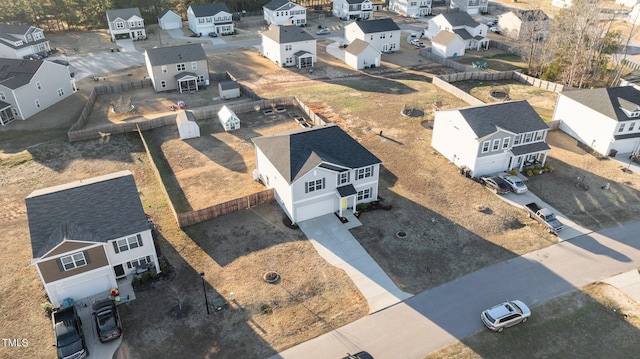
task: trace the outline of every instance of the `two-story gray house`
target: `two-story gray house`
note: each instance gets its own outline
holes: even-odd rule
[[[214,33],[220,35],[233,34],[235,30],[231,13],[225,3],[219,2],[214,3],[190,5],[187,10],[187,14],[189,29],[195,34],[199,36],[206,36],[210,33]]]
[[[184,45],[147,49],[144,55],[146,67],[156,92],[175,90],[179,90],[181,94],[196,91],[202,86],[209,85],[209,73],[207,59],[205,52],[200,44],[188,44]]]
[[[431,146],[446,158],[460,168],[465,167],[469,168],[473,177],[514,169],[521,171],[526,166],[530,166],[536,163],[543,164],[551,148],[546,144],[546,137],[549,128],[526,100],[522,100],[482,105],[460,109],[436,111]]]
[[[40,60],[0,59],[0,125],[6,125],[16,119],[24,120],[73,94],[76,90],[74,80],[71,76],[67,66],[52,61]]]
[[[27,57],[36,55],[44,57],[51,51],[49,41],[45,39],[44,33],[42,29],[33,26],[25,25],[18,25],[0,24],[0,57],[5,58],[9,58],[22,59]]]

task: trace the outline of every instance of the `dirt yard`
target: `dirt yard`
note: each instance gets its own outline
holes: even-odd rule
[[[0,224],[4,246],[2,273],[0,284],[22,299],[0,301],[2,337],[28,338],[29,346],[7,354],[13,358],[52,357],[51,325],[39,306],[46,299],[38,276],[32,265],[24,198],[34,190],[125,169],[133,171],[145,210],[159,226],[158,248],[173,268],[168,278],[137,292],[138,299],[121,311],[126,333],[118,358],[176,357],[262,358],[360,318],[367,313],[366,303],[349,278],[320,258],[301,232],[284,226],[282,210],[273,202],[182,229],[177,227],[139,139],[135,134],[114,135],[106,139],[71,143],[61,138],[76,112],[92,82],[81,82],[81,90],[55,112],[0,132]],[[500,261],[553,244],[558,241],[520,211],[509,206],[478,184],[460,175],[455,167],[430,148],[434,102],[441,102],[441,108],[455,108],[468,105],[431,85],[432,74],[450,70],[434,63],[416,61],[415,67],[407,68],[392,63],[363,73],[336,66],[334,57],[323,56],[315,72],[278,68],[249,48],[210,54],[209,61],[221,70],[228,70],[265,99],[294,95],[330,122],[338,124],[383,161],[380,192],[384,202],[392,205],[392,210],[366,212],[360,217],[364,225],[352,233],[404,291],[417,293]],[[549,135],[555,172],[528,179],[534,192],[582,224],[594,229],[638,219],[638,175],[626,175],[613,160],[595,161],[566,139],[553,133]],[[255,126],[245,126],[240,132],[222,133],[213,121],[202,121],[204,137],[197,145],[177,140],[175,129],[167,127],[150,133],[164,153],[176,177],[191,186],[207,186],[208,192],[185,194],[185,208],[203,203],[202,199],[223,183],[244,181],[251,177],[250,136],[273,132],[258,119]],[[204,272],[209,299],[221,296],[228,300],[232,291],[236,299],[227,310],[207,317],[199,272]],[[401,117],[400,111],[408,106],[426,111],[426,116],[418,118]],[[584,174],[591,190],[576,195],[576,174]],[[281,274],[281,281],[275,285],[264,283],[262,273],[273,270]],[[105,82],[130,77],[128,71],[110,75]],[[599,184],[611,181],[611,191],[599,194]],[[401,230],[408,235],[401,240],[395,234]]]

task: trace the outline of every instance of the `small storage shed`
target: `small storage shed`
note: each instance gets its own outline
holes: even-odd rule
[[[240,88],[239,84],[235,81],[223,81],[225,82],[220,82],[218,86],[220,98],[224,99],[228,99],[240,97]]]
[[[381,52],[367,42],[360,39],[355,39],[345,50],[345,63],[353,68],[359,70],[365,68],[380,67]]]
[[[182,19],[180,15],[169,9],[164,9],[158,16],[158,23],[161,29],[166,29],[164,30],[173,29],[178,29],[182,28]]]
[[[183,140],[192,138],[196,138],[200,137],[200,130],[195,117],[192,112],[183,110],[178,113],[176,117],[176,122],[178,129],[180,137]]]
[[[229,131],[241,128],[240,127],[240,121],[236,114],[226,106],[223,106],[218,113],[218,116],[221,124],[225,131]]]
[[[441,30],[432,40],[432,53],[439,56],[446,58],[450,58],[451,57],[455,58],[459,57],[464,56],[465,52],[465,47],[466,45],[464,41],[458,34],[444,30]]]

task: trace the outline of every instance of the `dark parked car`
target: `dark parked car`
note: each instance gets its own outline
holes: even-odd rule
[[[494,193],[501,194],[506,194],[511,191],[511,187],[506,181],[499,177],[495,176],[491,177],[481,177],[481,181],[487,188],[491,189]]]
[[[351,354],[347,353],[347,356],[341,359],[373,359],[373,355],[372,357],[368,352],[364,351],[362,351],[355,354]]]
[[[55,346],[57,350],[58,359],[81,359],[87,357],[89,353],[87,348],[82,330],[82,323],[79,317],[75,306],[71,306],[60,308],[52,313],[52,318],[55,336]]]
[[[100,342],[107,342],[120,337],[122,333],[119,314],[115,302],[110,299],[104,299],[93,304],[93,315],[95,320],[96,328]]]
[[[208,33],[208,36],[214,38],[218,36],[216,32],[212,32]]]

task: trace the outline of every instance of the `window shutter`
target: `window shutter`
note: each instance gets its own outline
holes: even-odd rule
[[[87,265],[91,263],[90,257],[88,251],[83,251],[84,257]]]
[[[65,272],[64,266],[63,266],[62,262],[62,258],[60,258],[56,260],[58,268],[60,271],[61,272]]]
[[[306,182],[305,185],[305,193],[308,193],[309,191],[309,182]]]
[[[141,248],[143,245],[142,239],[140,234],[135,235],[137,236],[137,237],[138,244]]]
[[[113,241],[112,244],[113,242],[114,249],[116,254],[120,252],[117,244],[117,241]]]
[[[325,178],[322,178],[322,189],[326,188],[325,187]]]

